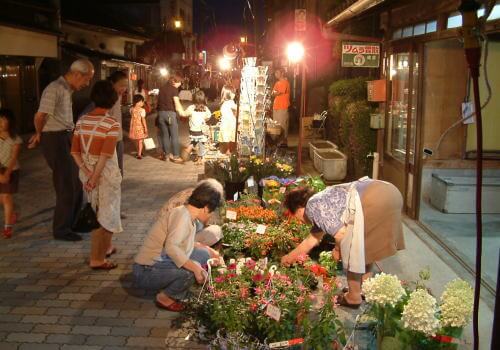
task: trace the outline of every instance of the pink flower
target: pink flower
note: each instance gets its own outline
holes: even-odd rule
[[[299,291],[302,292],[306,291],[307,289],[304,285],[300,284],[298,287]]]
[[[299,296],[298,298],[297,296],[296,303],[299,304],[300,304],[304,302],[305,298],[303,296]]]
[[[331,290],[331,285],[327,283],[324,283],[323,286],[323,291],[327,293]]]
[[[333,297],[332,295],[331,302],[333,303],[334,307],[338,306],[338,295],[334,295]]]
[[[214,281],[217,283],[221,283],[224,282],[225,278],[224,276],[219,276],[215,278],[214,277]]]
[[[282,300],[286,299],[286,295],[285,294],[281,294],[279,297],[280,300]]]
[[[302,264],[306,261],[307,261],[309,257],[308,256],[307,254],[299,254],[297,257],[297,262],[298,264]]]
[[[277,291],[276,289],[272,289],[271,292],[272,295],[274,295],[278,292]]]
[[[251,305],[250,303],[249,309],[254,312],[257,310],[258,306],[256,303],[252,303]]]
[[[309,297],[310,300],[313,301],[316,299],[316,296],[312,294],[310,294]]]
[[[245,262],[245,266],[249,269],[254,269],[255,265],[256,267],[256,262],[252,260],[247,260],[249,261]]]
[[[256,287],[255,290],[255,294],[258,295],[259,295],[263,294],[264,290],[262,288]]]

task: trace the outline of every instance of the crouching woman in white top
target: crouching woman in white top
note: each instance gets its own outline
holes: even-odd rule
[[[160,291],[156,296],[156,306],[175,312],[183,311],[184,307],[181,301],[186,298],[189,289],[195,281],[201,284],[205,281],[206,272],[201,266],[206,264],[209,258],[219,258],[219,253],[209,247],[195,241],[196,227],[196,219],[203,223],[208,222],[214,210],[220,206],[224,197],[222,185],[215,180],[209,179],[199,183],[185,204],[172,209],[158,219],[149,232],[139,252],[135,258],[135,263],[133,267],[133,273],[137,287],[149,290]]]

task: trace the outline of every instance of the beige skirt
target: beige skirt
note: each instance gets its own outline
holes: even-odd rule
[[[393,255],[399,250],[405,249],[404,239],[402,225],[402,211],[403,201],[401,193],[394,185],[380,181],[373,181],[363,191],[361,197],[364,218],[365,232],[365,260],[367,265]]]

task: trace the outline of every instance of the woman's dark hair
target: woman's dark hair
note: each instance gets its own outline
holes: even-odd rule
[[[285,198],[284,204],[290,211],[293,215],[300,208],[305,208],[308,201],[315,193],[311,188],[307,187],[300,187],[290,191]]]
[[[202,112],[204,112],[206,109],[206,98],[205,94],[202,90],[198,90],[194,95],[193,100],[194,106],[195,104],[195,111]]]
[[[122,71],[118,70],[114,72],[108,77],[108,79],[109,81],[114,84],[124,79],[127,79],[128,77],[126,73]]]
[[[142,95],[138,94],[137,94],[133,96],[132,105],[134,108],[135,106],[138,102],[139,102],[143,101],[144,103],[144,97]]]
[[[6,118],[8,122],[8,129],[7,131],[10,137],[13,138],[17,136],[16,120],[14,114],[11,110],[2,108],[1,110],[0,108],[0,117]]]
[[[191,205],[197,208],[204,208],[206,205],[211,213],[222,204],[222,193],[209,182],[203,182],[196,187],[187,201],[187,204]]]
[[[96,82],[92,88],[90,96],[91,99],[94,103],[96,107],[108,109],[112,108],[118,99],[118,95],[111,82],[107,80],[102,80],[97,82]]]
[[[137,82],[137,89],[139,92],[143,90],[144,82],[144,80],[143,79],[139,79]]]

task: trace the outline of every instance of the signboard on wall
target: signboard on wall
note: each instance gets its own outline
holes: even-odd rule
[[[349,67],[372,68],[378,68],[380,64],[380,44],[378,43],[359,42],[347,41],[342,41],[342,67]]]
[[[295,31],[297,32],[306,31],[306,9],[296,9],[295,12]]]

